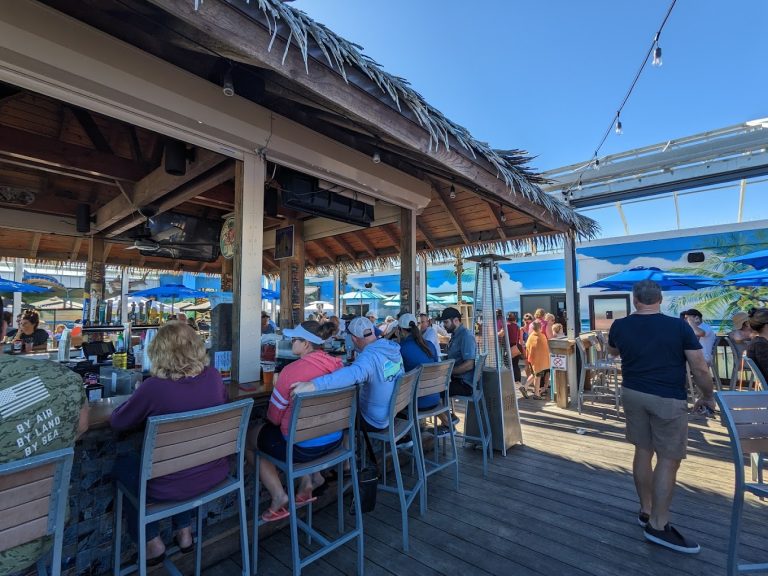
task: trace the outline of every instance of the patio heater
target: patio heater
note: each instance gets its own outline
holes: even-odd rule
[[[474,304],[474,322],[481,324],[478,346],[478,354],[488,354],[482,376],[482,384],[490,418],[493,449],[506,455],[506,449],[522,442],[522,433],[518,410],[514,379],[511,367],[504,367],[504,357],[511,358],[509,336],[506,326],[506,314],[503,307],[503,296],[501,288],[501,275],[498,262],[511,260],[503,256],[489,254],[466,259],[476,263]],[[468,434],[479,434],[473,411],[469,411],[465,424]],[[496,310],[501,308],[504,325],[504,336],[501,340],[497,335]]]

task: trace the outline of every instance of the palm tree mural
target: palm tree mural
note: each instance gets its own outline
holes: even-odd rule
[[[723,328],[730,326],[731,316],[738,311],[746,311],[753,307],[768,307],[768,287],[736,287],[724,284],[723,285],[700,289],[691,293],[671,298],[669,308],[675,314],[692,307],[699,309],[705,317],[712,319],[719,318]],[[742,243],[744,239],[735,234],[718,237],[710,247],[703,247],[707,254],[705,260],[695,267],[672,268],[671,271],[719,278],[753,269],[741,263],[726,261],[730,258],[761,249],[768,248],[768,231],[756,231],[757,242],[746,245]]]

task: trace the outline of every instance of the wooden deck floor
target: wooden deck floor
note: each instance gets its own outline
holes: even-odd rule
[[[410,552],[402,553],[399,510],[395,497],[380,493],[375,513],[364,516],[366,574],[373,575],[570,575],[724,575],[733,479],[727,433],[717,421],[691,417],[689,456],[682,466],[673,506],[673,523],[701,544],[703,552],[694,556],[681,555],[646,543],[636,520],[638,506],[631,475],[632,448],[623,439],[623,423],[590,408],[583,416],[532,400],[521,400],[525,445],[514,448],[504,457],[497,455],[490,467],[488,480],[483,480],[480,451],[461,449],[460,488],[458,493],[448,472],[431,477],[428,513],[421,518],[415,505],[410,514]],[[765,530],[767,505],[748,496],[745,512],[742,559],[752,561],[768,558],[768,541]],[[262,541],[259,574],[290,574],[288,528]],[[355,574],[355,547],[347,546],[306,569],[305,574],[330,575]],[[204,572],[205,576],[238,574],[239,553]],[[335,505],[316,513],[315,524],[334,535]]]

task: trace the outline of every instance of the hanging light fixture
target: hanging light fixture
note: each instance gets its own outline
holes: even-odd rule
[[[620,112],[617,112],[616,116],[615,133],[620,136],[623,132],[622,125],[620,118]]]
[[[372,162],[376,164],[378,164],[381,162],[381,158],[380,153],[377,149],[372,155]]]
[[[455,199],[456,197],[456,192],[455,187],[452,183],[451,185],[449,195],[450,199]]]
[[[657,33],[654,41],[655,47],[653,52],[653,56],[652,65],[656,67],[661,67],[663,63],[662,60],[662,51],[659,45],[659,34]]]
[[[503,207],[500,206],[499,211],[500,209],[500,220],[503,224],[504,223],[507,221],[507,218],[503,210]]]
[[[222,86],[222,91],[226,97],[234,97],[235,93],[232,71],[233,68],[230,62],[228,68],[224,75]]]

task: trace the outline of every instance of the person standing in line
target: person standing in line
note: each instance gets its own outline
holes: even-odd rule
[[[716,336],[710,325],[703,322],[703,317],[700,311],[696,309],[690,309],[685,312],[685,319],[688,323],[701,344],[704,357],[708,365],[712,364],[714,348],[716,341]]]
[[[547,339],[542,330],[541,323],[536,319],[532,324],[532,330],[527,340],[526,346],[528,361],[531,368],[530,381],[532,378],[533,390],[533,399],[538,400],[546,400],[545,393],[548,385],[550,366],[550,353]],[[528,398],[526,385],[521,385],[519,389],[524,398]]]
[[[661,314],[662,293],[659,285],[648,279],[633,285],[634,313],[613,323],[609,333],[608,352],[622,357],[622,397],[626,421],[626,439],[634,445],[633,476],[640,503],[638,522],[644,529],[644,536],[648,541],[681,553],[699,553],[700,545],[680,533],[669,521],[669,513],[680,463],[686,456],[688,423],[686,363],[690,366],[695,383],[703,394],[694,407],[695,411],[705,407],[714,410],[713,384],[701,345],[687,322]],[[656,466],[651,465],[655,453],[657,459]]]
[[[431,343],[437,352],[439,358],[440,350],[439,337],[436,329],[431,325],[429,317],[426,313],[421,313],[419,316],[419,327],[424,340]]]
[[[768,309],[764,308],[753,309],[750,310],[748,317],[749,326],[755,333],[746,348],[746,355],[753,360],[758,368],[764,376],[768,376]]]
[[[519,365],[519,361],[522,353],[519,343],[521,337],[519,325],[517,323],[517,316],[515,312],[508,312],[506,324],[507,328],[510,348],[510,352],[512,356],[511,363],[515,385],[519,386],[521,382],[521,373]]]

